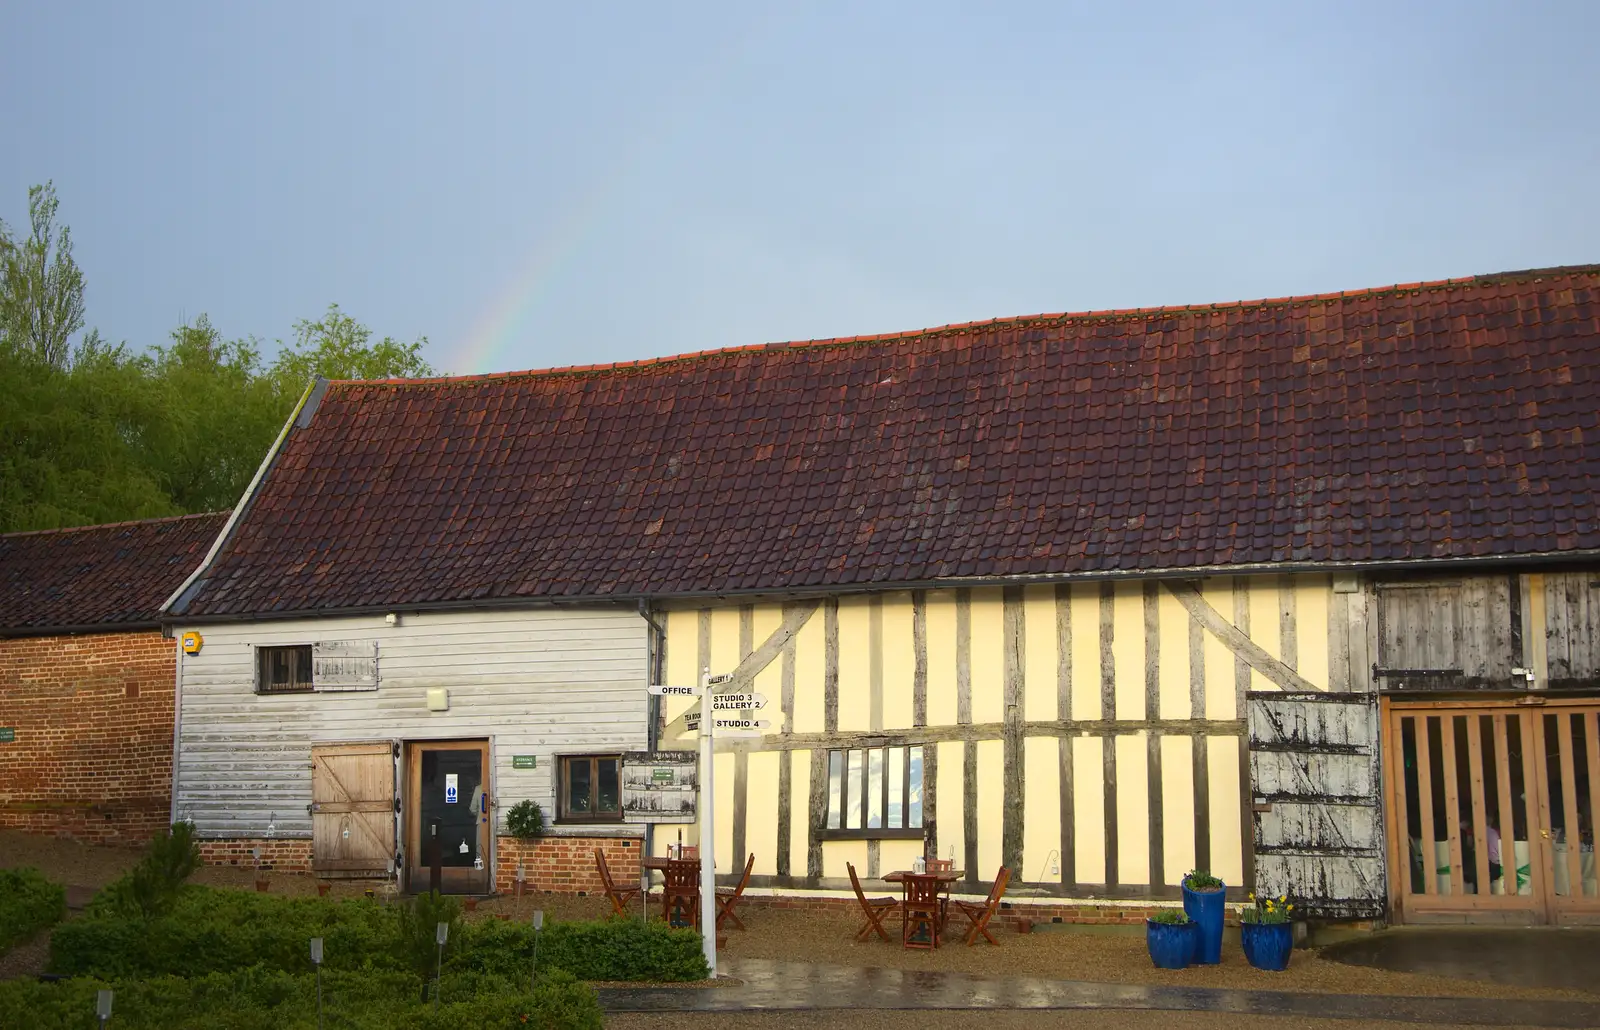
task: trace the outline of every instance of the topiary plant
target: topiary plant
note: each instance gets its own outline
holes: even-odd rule
[[[1224,886],[1223,881],[1204,870],[1195,869],[1190,871],[1183,879],[1183,886],[1194,892],[1221,890]]]
[[[506,828],[511,835],[523,840],[541,837],[544,833],[545,825],[542,809],[533,800],[522,800],[508,810],[506,817]]]

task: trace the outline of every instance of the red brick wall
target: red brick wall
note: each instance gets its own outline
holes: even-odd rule
[[[0,744],[0,825],[97,843],[136,843],[145,841],[169,820],[177,643],[155,631],[0,639],[0,725],[15,728],[15,742]]]
[[[312,841],[308,839],[231,838],[198,841],[202,863],[209,865],[224,865],[255,869],[257,862],[252,850],[259,848],[261,852],[260,867],[268,871],[295,873],[311,873]]]
[[[641,878],[641,840],[636,838],[588,837],[546,837],[528,841],[501,835],[497,840],[496,891],[503,893],[512,893],[519,861],[524,864],[528,890],[561,893],[602,893],[604,889],[594,856],[597,847],[603,850],[613,880],[620,887],[637,886]]]
[[[1003,926],[1012,931],[1022,918],[1035,925],[1048,924],[1055,920],[1071,924],[1141,924],[1161,909],[1180,907],[1176,901],[1163,905],[1105,905],[1091,901],[1055,903],[1023,901],[1003,902],[991,922],[991,926]],[[802,892],[772,896],[746,894],[742,903],[760,907],[852,914],[859,912],[859,902],[853,897],[808,896]],[[1237,926],[1239,921],[1237,909],[1227,907],[1224,914],[1224,925]],[[869,896],[884,896],[882,892],[869,890]],[[659,894],[651,895],[654,903],[659,904]],[[962,932],[970,924],[961,921]],[[977,898],[965,899],[976,903]]]

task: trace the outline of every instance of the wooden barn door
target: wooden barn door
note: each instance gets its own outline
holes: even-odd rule
[[[1291,896],[1307,915],[1343,919],[1380,917],[1385,910],[1386,898],[1379,787],[1378,718],[1376,700],[1365,694],[1288,691],[1265,691],[1248,693],[1248,727],[1254,814],[1255,891],[1266,896]]]
[[[395,855],[396,821],[395,754],[392,742],[316,746],[313,750],[313,868],[319,875],[351,877],[389,876]]]

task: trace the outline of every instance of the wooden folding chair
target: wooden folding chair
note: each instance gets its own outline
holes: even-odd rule
[[[717,929],[721,930],[725,920],[731,920],[735,926],[742,930],[746,928],[737,915],[735,909],[749,883],[755,858],[752,852],[749,856],[740,881],[735,888],[720,887],[716,888],[716,900],[718,908],[717,921]]]
[[[602,849],[596,848],[594,852],[598,870],[607,897],[613,905],[615,915],[628,915],[627,907],[635,897],[641,893],[641,888],[619,888],[615,885]]]
[[[699,861],[670,860],[663,871],[663,916],[669,925],[676,927],[692,926],[698,928],[700,918]]]
[[[890,938],[882,926],[882,921],[891,909],[898,907],[899,903],[896,898],[867,898],[862,890],[855,867],[851,863],[847,863],[847,869],[857,899],[866,917],[866,922],[858,932],[855,939],[859,941],[866,939],[869,934],[875,931],[882,940],[889,942]]]
[[[952,888],[951,882],[944,882],[940,890],[940,908],[939,921],[941,934],[947,920]],[[930,873],[954,873],[954,859],[948,859],[928,858],[926,862],[926,871]]]
[[[933,949],[938,947],[940,930],[940,889],[936,880],[920,876],[909,876],[904,881],[905,896],[902,913],[902,944],[904,948],[918,948]]]
[[[992,944],[1000,944],[987,929],[987,924],[997,909],[1008,883],[1011,871],[1003,865],[997,873],[992,890],[984,902],[976,904],[956,900],[955,905],[969,920],[972,924],[965,938],[965,945],[972,946],[980,933]]]

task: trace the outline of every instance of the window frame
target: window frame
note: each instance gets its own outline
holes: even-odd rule
[[[556,763],[556,823],[579,825],[613,825],[624,823],[622,807],[622,756],[620,752],[558,754],[554,756]],[[591,771],[590,796],[593,808],[590,814],[570,812],[568,806],[570,777],[569,768],[573,762],[589,762]],[[606,760],[615,761],[617,774],[617,807],[615,812],[600,812],[599,807],[599,763]]]
[[[316,689],[314,674],[314,643],[282,645],[256,645],[254,651],[255,693],[259,696],[276,696],[290,694],[315,693]],[[266,666],[276,652],[298,652],[304,654],[304,678],[295,680],[293,686],[275,687],[269,685]]]
[[[922,770],[926,770],[927,742],[901,744],[877,744],[827,749],[823,773],[831,781],[833,755],[840,755],[841,773],[839,808],[840,827],[828,826],[833,813],[831,783],[824,785],[828,801],[824,810],[822,823],[817,829],[817,838],[824,840],[922,840],[925,836],[925,826],[888,826],[849,828],[845,826],[852,801],[860,805],[865,793],[864,786],[853,796],[851,791],[850,754],[859,751],[862,756],[860,781],[870,780],[871,753],[876,752],[883,756],[880,802],[883,822],[889,820],[889,785],[892,779],[889,766],[889,751],[899,748],[902,757],[900,812],[902,820],[910,819],[911,773],[911,760],[913,748],[922,751]],[[863,825],[870,817],[871,808],[869,804],[863,814]]]

